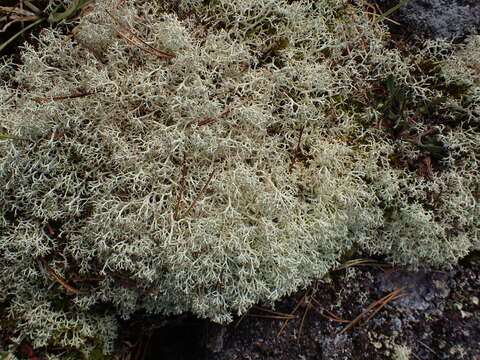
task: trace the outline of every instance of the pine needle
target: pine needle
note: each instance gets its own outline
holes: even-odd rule
[[[345,327],[338,333],[341,334],[347,331],[357,325],[362,319],[366,317],[368,313],[369,313],[378,306],[378,307],[367,319],[364,323],[368,322],[374,316],[388,303],[400,297],[408,295],[406,294],[400,294],[404,287],[399,289],[395,290],[390,293],[386,296],[376,301],[369,306],[359,315],[354,319]]]

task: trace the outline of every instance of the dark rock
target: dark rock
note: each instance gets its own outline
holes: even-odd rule
[[[480,1],[472,0],[413,0],[399,9],[391,15],[392,18],[409,28],[412,33],[426,37],[435,39],[440,38],[450,38],[461,37],[465,35],[478,32],[480,28]],[[394,6],[399,2],[388,0],[380,0],[378,2],[385,11]]]
[[[448,276],[439,274],[434,274],[421,271],[417,272],[408,272],[398,271],[384,274],[379,277],[380,287],[383,291],[393,291],[397,289],[404,288],[403,292],[409,295],[395,300],[397,306],[410,311],[414,310],[421,311],[425,311],[434,307],[434,300],[439,300],[444,298],[449,295],[449,290],[446,284]]]
[[[329,360],[339,360],[343,359],[347,360],[352,358],[352,342],[351,338],[346,335],[341,335],[339,334],[332,338],[330,337],[324,339],[322,343],[322,359]]]
[[[217,353],[222,351],[224,347],[224,336],[226,332],[226,327],[215,323],[209,323],[207,330],[206,343],[205,345],[207,349],[213,353]]]

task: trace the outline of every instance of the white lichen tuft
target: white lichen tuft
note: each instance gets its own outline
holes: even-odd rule
[[[455,45],[433,41],[416,58],[389,47],[386,28],[370,21],[367,13],[343,0],[310,1],[244,0],[125,2],[120,8],[114,1],[98,2],[82,19],[71,36],[52,29],[43,30],[35,47],[26,45],[20,66],[0,65],[0,132],[20,139],[0,141],[0,289],[8,295],[8,314],[22,324],[20,335],[32,338],[36,347],[51,344],[88,349],[102,343],[104,353],[110,352],[116,326],[111,314],[93,312],[94,305],[108,303],[125,319],[140,308],[152,313],[177,314],[189,311],[219,322],[231,321],[233,313],[243,314],[254,302],[272,302],[327,273],[352,246],[368,253],[386,255],[391,261],[415,267],[425,264],[452,264],[475,248],[479,249],[479,122],[480,83],[471,67],[478,63],[476,36],[454,56]],[[418,110],[451,90],[451,84],[466,81],[465,91],[443,102],[441,110],[426,117]],[[397,119],[403,132],[390,135],[395,125],[384,126],[404,92],[406,104]],[[438,72],[421,73],[422,60],[435,59]],[[387,91],[383,84],[393,74],[396,83]],[[65,279],[77,292],[67,289],[55,276]],[[97,278],[84,282],[70,279]]]
[[[411,355],[412,351],[410,348],[405,345],[394,345],[394,351],[392,355],[392,359],[395,360],[407,360],[411,359]]]

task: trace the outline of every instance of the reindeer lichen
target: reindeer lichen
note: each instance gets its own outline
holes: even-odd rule
[[[456,45],[432,41],[420,56],[437,58],[445,82],[468,81],[467,93],[442,105],[443,116],[457,122],[452,127],[427,122],[414,103],[427,104],[444,94],[430,86],[433,74],[418,75],[418,59],[389,47],[386,26],[372,22],[367,12],[343,0],[312,1],[244,0],[118,2],[110,0],[93,4],[71,36],[54,29],[44,29],[36,46],[24,46],[21,65],[5,64],[0,68],[3,84],[0,88],[0,131],[16,138],[0,142],[0,285],[10,317],[22,324],[19,337],[30,337],[35,346],[53,345],[78,347],[88,352],[102,343],[104,353],[111,351],[116,327],[113,314],[99,311],[98,304],[113,304],[117,315],[126,318],[140,309],[157,314],[179,314],[187,311],[225,324],[257,302],[270,303],[326,274],[353,245],[366,253],[386,255],[392,262],[416,267],[426,264],[453,264],[474,249],[479,249],[479,121],[480,85],[476,71],[465,80],[462,72],[478,62],[477,36],[450,58],[441,56],[441,49]],[[401,111],[403,130],[393,138],[386,122],[384,108],[369,96],[378,91],[387,100],[385,81],[391,76],[412,102]],[[437,162],[431,146],[441,144],[442,156]],[[413,170],[419,160],[425,163],[422,171]]]

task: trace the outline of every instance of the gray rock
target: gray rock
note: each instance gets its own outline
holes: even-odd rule
[[[396,317],[391,320],[390,325],[391,330],[396,332],[399,333],[402,331],[402,321],[398,318]]]
[[[422,35],[431,38],[450,38],[459,37],[471,33],[477,33],[480,29],[480,1],[476,0],[414,0],[396,11],[391,17],[399,22],[412,28],[415,34]],[[393,7],[397,2],[381,0],[377,2],[382,5],[386,9]]]
[[[344,334],[339,334],[333,337],[325,337],[322,342],[322,359],[327,360],[347,360],[352,358],[352,338]]]
[[[380,288],[385,292],[403,288],[403,292],[409,295],[393,301],[397,306],[407,311],[420,311],[433,310],[439,306],[438,302],[447,297],[450,291],[447,285],[447,276],[440,274],[434,274],[421,271],[417,272],[407,272],[400,271],[396,272],[379,275]]]

